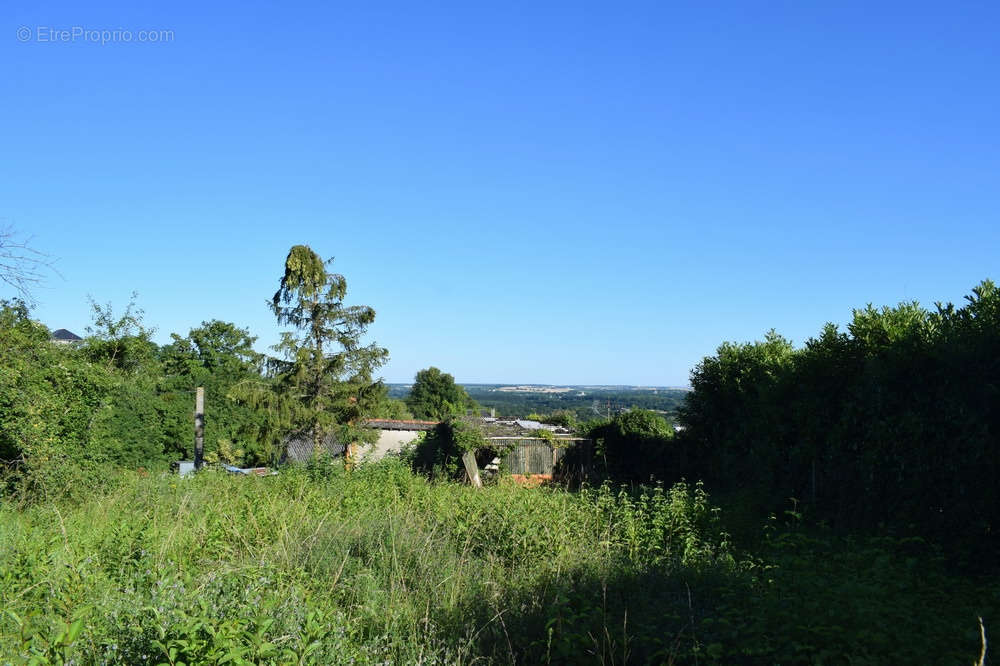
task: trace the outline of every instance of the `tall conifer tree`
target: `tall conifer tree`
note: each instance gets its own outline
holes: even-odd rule
[[[374,433],[363,427],[363,421],[376,408],[382,383],[373,380],[373,372],[387,361],[388,351],[374,343],[363,345],[360,339],[375,318],[375,310],[367,306],[349,306],[344,304],[347,288],[345,277],[327,270],[333,259],[324,260],[308,246],[296,245],[291,248],[285,261],[284,273],[270,304],[279,324],[291,328],[282,332],[280,342],[273,347],[280,357],[268,359],[271,381],[267,391],[253,390],[235,392],[235,397],[266,407],[269,414],[267,432],[260,432],[280,449],[290,436],[308,437],[318,450],[331,434],[343,443],[371,441]]]

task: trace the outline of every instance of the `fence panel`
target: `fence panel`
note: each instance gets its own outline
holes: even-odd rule
[[[569,447],[587,444],[589,440],[577,438],[560,438],[557,446],[553,446],[548,440],[541,438],[490,438],[490,442],[499,449],[510,449],[503,459],[504,466],[509,473],[523,475],[553,475],[558,461],[564,457]]]

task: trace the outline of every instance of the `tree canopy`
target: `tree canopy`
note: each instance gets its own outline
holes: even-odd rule
[[[431,367],[417,372],[411,391],[405,400],[409,409],[417,419],[443,420],[450,416],[463,414],[469,409],[476,409],[479,407],[462,386],[456,384],[453,376],[435,367]]]
[[[172,333],[172,342],[159,350],[164,372],[162,397],[164,428],[168,431],[166,449],[182,457],[191,456],[191,400],[196,387],[204,387],[210,417],[205,422],[204,438],[208,455],[227,447],[239,454],[228,458],[234,462],[264,463],[269,457],[269,449],[247,434],[256,431],[263,421],[260,414],[248,405],[239,404],[225,397],[234,387],[243,384],[255,385],[262,382],[261,371],[263,356],[252,349],[256,338],[247,330],[229,322],[210,320],[194,328],[184,337]]]

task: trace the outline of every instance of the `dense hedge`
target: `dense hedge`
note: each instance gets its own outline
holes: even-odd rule
[[[829,324],[800,350],[772,331],[761,343],[721,345],[716,355],[703,360],[692,373],[693,391],[681,411],[688,461],[685,469],[721,489],[743,491],[774,511],[792,498],[803,501],[815,517],[850,527],[885,525],[963,544],[969,553],[985,553],[978,545],[996,541],[996,528],[1000,522],[1000,448],[1000,290],[989,280],[976,287],[961,308],[939,305],[932,312],[910,302],[891,308],[856,310],[846,333]]]
[[[82,345],[52,344],[48,329],[31,319],[27,307],[21,302],[1,302],[0,307],[0,460],[6,489],[47,494],[72,494],[100,481],[102,467],[155,467],[193,454],[193,388],[206,386],[211,408],[206,428],[206,451],[212,453],[221,447],[238,450],[249,463],[267,455],[250,441],[233,443],[257,415],[225,398],[230,386],[250,378],[259,378],[247,333],[223,322],[207,322],[184,338],[175,335],[174,343],[158,349],[133,311],[95,330]]]

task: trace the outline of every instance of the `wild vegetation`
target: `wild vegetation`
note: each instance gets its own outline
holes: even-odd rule
[[[525,489],[505,483],[479,490],[461,484],[428,482],[392,460],[349,472],[338,464],[321,463],[266,478],[231,477],[208,471],[193,479],[122,474],[104,491],[87,493],[75,503],[0,506],[0,660],[16,663],[345,663],[846,663],[955,663],[978,653],[977,615],[988,592],[947,572],[926,542],[865,539],[847,541],[813,536],[781,522],[767,529],[759,556],[740,554],[722,529],[719,513],[699,484],[616,490],[608,486],[569,493],[559,489]]]
[[[55,345],[21,300],[2,303],[0,314],[0,663],[533,663],[856,664],[969,662],[982,653],[982,634],[1000,615],[997,536],[997,388],[1000,384],[1000,291],[989,281],[975,288],[964,306],[869,308],[857,311],[845,334],[830,326],[799,350],[772,331],[763,342],[723,345],[692,372],[692,390],[677,415],[682,431],[656,411],[632,408],[586,421],[569,405],[534,412],[591,437],[595,454],[589,479],[569,487],[520,488],[500,478],[481,490],[461,484],[460,454],[485,448],[481,432],[455,416],[476,403],[449,375],[433,368],[420,372],[408,405],[394,399],[373,375],[387,351],[358,341],[375,316],[371,307],[345,305],[346,282],[306,246],[290,250],[272,306],[279,322],[290,327],[272,358],[256,352],[250,331],[213,319],[158,348],[134,301],[120,314],[94,303],[94,325],[80,345]],[[266,478],[231,477],[211,468],[186,479],[164,473],[167,461],[190,456],[192,390],[204,385],[212,399],[205,444],[211,459],[250,463],[278,461],[288,436],[306,437],[317,445],[313,461]],[[330,437],[364,440],[364,419],[409,415],[445,421],[403,457],[355,467],[324,456],[320,444]]]
[[[195,387],[205,387],[211,415],[206,424],[205,449],[210,458],[241,464],[271,464],[280,458],[285,440],[304,433],[310,440],[333,434],[349,440],[371,437],[360,425],[368,416],[393,416],[406,412],[402,403],[389,399],[383,383],[372,379],[372,372],[383,362],[387,352],[375,345],[361,346],[356,341],[375,316],[371,307],[343,305],[346,288],[344,277],[326,271],[328,264],[303,245],[291,249],[272,305],[280,323],[290,325],[273,358],[256,352],[251,332],[228,322],[208,321],[161,347],[152,342],[153,330],[144,325],[144,312],[132,300],[121,314],[109,305],[92,304],[94,321],[83,344],[53,345],[48,329],[31,318],[28,306],[21,300],[0,302],[0,460],[7,470],[3,478],[10,492],[71,495],[90,485],[103,483],[102,474],[110,467],[163,469],[169,461],[193,458],[192,416]]]

